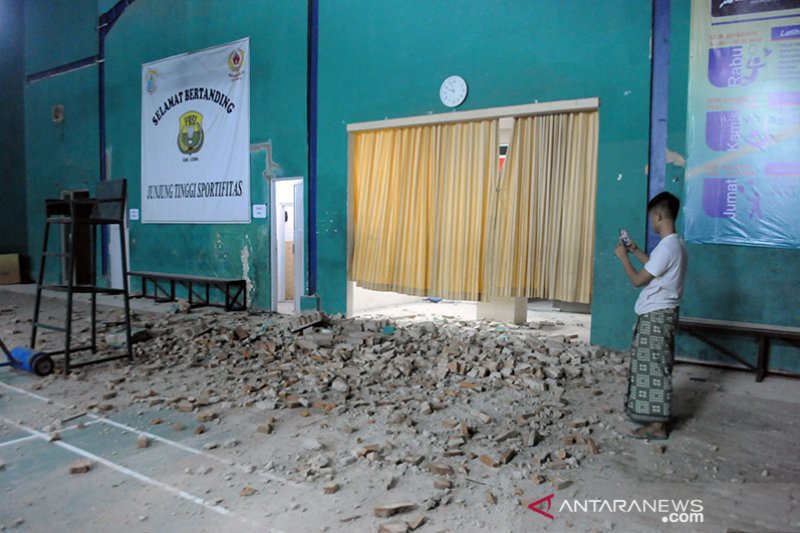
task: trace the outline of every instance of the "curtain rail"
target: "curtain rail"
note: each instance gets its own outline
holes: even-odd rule
[[[347,132],[357,132],[381,129],[470,121],[500,118],[510,116],[527,116],[565,112],[573,112],[595,110],[599,108],[599,98],[594,97],[582,99],[565,100],[472,110],[406,117],[347,124]]]

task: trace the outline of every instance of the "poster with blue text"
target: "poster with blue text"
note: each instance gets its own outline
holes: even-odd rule
[[[686,242],[800,248],[800,0],[693,0],[688,115],[688,151],[684,208],[685,220],[684,233]]]
[[[141,168],[141,219],[145,223],[250,223],[250,186],[249,171],[250,107],[249,38],[237,41],[192,53],[175,56],[142,65]]]

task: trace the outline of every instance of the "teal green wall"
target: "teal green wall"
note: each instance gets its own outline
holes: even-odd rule
[[[107,71],[106,100],[111,177],[129,179],[130,207],[141,208],[140,179],[141,64],[177,54],[205,48],[245,37],[250,37],[251,101],[251,144],[271,142],[273,160],[280,168],[274,173],[280,176],[305,176],[307,172],[306,107],[306,38],[307,16],[305,4],[278,0],[238,0],[234,2],[203,0],[139,0],[128,8],[114,27],[106,42]],[[248,301],[264,309],[270,307],[270,248],[269,219],[253,219],[252,223],[231,225],[143,224],[134,220],[130,225],[131,269],[168,271],[226,277],[247,277],[252,283]],[[264,176],[267,159],[264,150],[251,153],[251,203],[269,203],[269,182]]]
[[[347,123],[446,112],[437,95],[441,80],[454,73],[466,77],[471,90],[462,110],[589,97],[601,98],[592,332],[592,342],[618,349],[628,346],[637,290],[631,287],[613,253],[618,228],[627,227],[638,242],[644,241],[648,154],[651,6],[647,1],[616,0],[604,2],[601,10],[593,0],[462,1],[455,10],[451,2],[322,0],[319,17],[318,210],[318,292],[323,311],[344,312],[346,307]],[[249,36],[251,40],[251,144],[270,143],[276,176],[307,176],[306,101],[307,3],[281,0],[172,0],[138,0],[128,8],[109,35],[106,45],[106,102],[110,177],[129,179],[130,207],[140,208],[140,70],[143,63]],[[98,177],[97,69],[91,68],[26,86],[24,94],[29,250],[39,250],[42,227],[42,200],[66,188],[91,187]],[[697,245],[690,247],[690,266],[683,312],[687,315],[798,325],[798,251]],[[131,268],[242,276],[246,270],[252,283],[251,300],[259,307],[269,307],[269,218],[242,225],[147,225],[131,222]],[[35,0],[26,3],[25,73],[32,73],[96,53],[96,15],[114,5],[113,0],[74,0],[57,3]],[[669,129],[668,148],[686,156],[686,107],[689,37],[689,0],[672,0]],[[251,153],[252,203],[268,203],[268,184],[265,178],[266,151]],[[678,195],[682,192],[684,167],[672,164],[667,167],[667,187]],[[710,358],[714,353],[683,338],[679,348],[689,357]],[[773,366],[798,369],[796,354],[778,348]],[[51,105],[64,104],[67,118],[61,126],[50,122]]]
[[[592,334],[593,342],[621,347],[629,336],[635,294],[613,254],[618,227],[627,227],[643,235],[648,151],[651,7],[649,2],[608,1],[601,6],[591,1],[460,2],[456,9],[451,2],[408,1],[402,2],[343,1],[321,3],[320,19],[318,193],[319,257],[321,305],[326,311],[345,311],[346,243],[347,123],[448,111],[437,97],[440,83],[450,74],[461,74],[469,83],[469,95],[461,110],[588,97],[600,97],[600,134]]]
[[[27,190],[28,240],[34,272],[38,271],[39,255],[44,224],[44,199],[58,197],[63,189],[88,189],[92,191],[99,176],[97,70],[92,67],[25,85],[25,127]],[[77,0],[56,4],[43,0],[25,1],[25,71],[27,75],[43,71],[97,54],[95,3],[91,0]],[[52,123],[51,110],[56,103],[64,106],[64,121],[59,124]],[[58,271],[57,261],[48,261],[50,274]]]
[[[688,245],[690,259],[681,314],[689,316],[800,327],[800,292],[796,289],[800,284],[800,250],[719,245]],[[672,0],[672,25],[670,83],[669,148],[686,156],[686,143],[689,45],[690,33],[690,0]],[[684,357],[713,362],[734,363],[708,346],[687,336],[680,335],[677,352]],[[797,349],[777,344],[773,348],[770,368],[800,371]],[[758,347],[752,338],[714,338],[722,344],[727,346],[754,363]],[[683,168],[669,166],[667,170],[668,183],[672,192],[682,192]],[[679,182],[671,184],[670,179],[678,176]]]
[[[26,195],[24,145],[24,130],[23,95],[24,73],[23,21],[24,15],[22,0],[0,0],[0,92],[4,102],[0,109],[0,198],[3,198],[4,207],[0,211],[0,253],[17,253],[25,256],[28,251],[26,228],[26,212],[25,201]]]
[[[256,0],[219,1],[205,0],[139,0],[126,9],[106,39],[106,118],[109,179],[126,178],[129,183],[129,207],[140,208],[140,80],[142,63],[247,37],[251,39],[251,144],[271,144],[271,174],[280,178],[307,175],[306,104],[306,41],[307,11],[304,3]],[[90,188],[99,178],[97,68],[93,67],[29,85],[26,90],[26,137],[28,145],[28,213],[31,219],[28,239],[33,250],[41,247],[43,200],[69,188]],[[170,271],[228,277],[246,277],[250,282],[249,302],[260,307],[270,307],[269,219],[255,220],[250,224],[222,225],[145,225],[133,220],[130,225],[130,261],[132,269]],[[31,2],[27,10],[27,73],[37,72],[97,53],[96,17],[115,2],[72,1],[55,4],[43,1]],[[251,149],[251,202],[269,204],[269,185],[266,177],[267,151]],[[65,105],[66,121],[58,126],[50,121],[50,107],[58,102]]]

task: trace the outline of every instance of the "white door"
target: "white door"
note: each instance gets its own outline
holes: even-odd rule
[[[294,185],[294,293],[295,313],[300,313],[301,309],[300,305],[301,299],[305,292],[304,245],[304,213],[303,180],[298,180]]]

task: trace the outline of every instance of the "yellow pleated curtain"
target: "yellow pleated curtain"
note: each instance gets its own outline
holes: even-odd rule
[[[499,177],[490,211],[491,228],[487,232],[487,252],[486,285],[490,295],[550,299],[589,304],[591,298],[597,170],[598,112],[588,112],[541,115],[515,119],[513,135],[502,172]]]
[[[489,187],[497,172],[497,119],[462,123],[388,129],[354,133],[353,203],[353,253],[349,278],[367,289],[386,290],[415,295],[435,295],[446,298],[472,300],[480,299],[483,280],[484,247]]]
[[[541,298],[589,302],[591,285],[597,145],[597,112],[534,116],[515,119],[514,136],[501,174],[498,170],[498,120],[491,120],[367,131],[354,133],[353,204],[353,246],[349,278],[368,289],[468,300],[487,299],[490,295]]]

